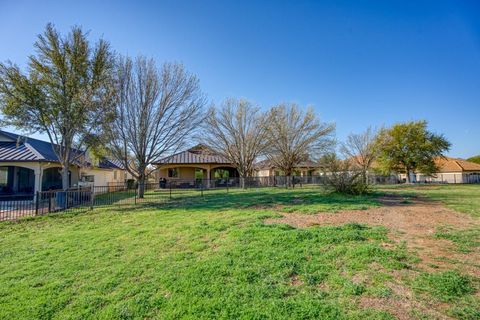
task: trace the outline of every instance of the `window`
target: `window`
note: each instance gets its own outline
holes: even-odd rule
[[[0,186],[2,187],[6,187],[8,184],[8,168],[6,167],[1,167],[0,170]]]
[[[199,180],[203,179],[204,175],[203,173],[203,169],[200,169],[196,168],[195,171],[195,179]]]
[[[83,176],[84,183],[85,182],[89,182],[93,183],[94,181],[94,175],[87,175]]]
[[[229,171],[225,169],[216,169],[214,172],[214,178],[228,178],[229,176]]]
[[[172,168],[168,169],[168,177],[171,178],[178,178],[178,168]]]
[[[114,170],[114,180],[117,180],[117,170]]]

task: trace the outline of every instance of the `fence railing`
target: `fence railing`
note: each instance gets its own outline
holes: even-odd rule
[[[321,177],[278,177],[225,178],[211,179],[174,179],[152,183],[146,183],[142,185],[128,183],[103,186],[95,186],[70,189],[66,191],[60,190],[42,191],[34,194],[16,195],[0,195],[0,221],[13,220],[24,217],[37,216],[58,212],[67,212],[77,210],[86,210],[96,207],[109,206],[134,205],[142,203],[162,204],[174,201],[181,203],[181,200],[190,199],[196,196],[202,196],[208,190],[223,190],[228,193],[230,189],[241,188],[283,187],[288,186],[295,188],[315,184],[320,184],[322,181]]]
[[[289,187],[294,188],[322,185],[325,178],[321,176],[268,176],[266,177],[232,178],[204,179],[173,179],[139,185],[135,183],[119,184],[104,186],[95,186],[71,189],[66,191],[58,190],[37,192],[36,194],[8,195],[0,195],[0,221],[13,220],[24,217],[45,215],[49,213],[91,209],[95,207],[134,205],[145,203],[156,205],[174,202],[182,205],[188,205],[193,197],[202,196],[211,190],[217,190],[228,193],[230,189],[241,188]],[[369,182],[376,184],[395,184],[400,182],[394,177],[369,176]],[[466,183],[480,183],[480,176],[472,176]]]

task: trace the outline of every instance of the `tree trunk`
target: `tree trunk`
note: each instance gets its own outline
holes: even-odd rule
[[[68,190],[70,186],[69,185],[69,168],[68,163],[64,163],[62,166],[62,188],[64,191]]]
[[[145,175],[146,174],[142,173],[139,175],[138,184],[138,197],[140,198],[144,198],[145,188]]]
[[[242,189],[246,189],[245,176],[241,176],[240,179],[240,186]]]
[[[368,186],[369,184],[368,174],[366,170],[363,170],[362,173],[362,178],[365,185]]]
[[[409,185],[411,182],[410,170],[408,168],[406,171],[406,180]]]
[[[285,179],[285,185],[287,189],[290,187],[291,183],[291,174],[286,174]]]

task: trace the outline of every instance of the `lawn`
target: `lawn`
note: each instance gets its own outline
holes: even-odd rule
[[[68,214],[30,219],[16,223],[0,223],[1,244],[0,251],[0,319],[143,319],[147,318],[170,319],[239,319],[394,319],[394,314],[369,302],[396,298],[392,283],[400,284],[414,293],[410,316],[420,318],[432,315],[426,306],[439,307],[436,314],[473,319],[479,315],[478,279],[462,270],[423,271],[416,265],[418,258],[405,244],[392,241],[387,228],[352,223],[336,226],[314,226],[301,229],[282,224],[265,224],[264,219],[280,217],[280,212],[311,215],[324,210],[334,215],[341,210],[366,210],[380,206],[376,196],[389,190],[383,190],[368,196],[352,197],[326,193],[318,188],[292,190],[276,189],[213,191],[205,192],[204,197],[186,193],[180,202],[168,202],[160,206],[151,205],[96,209],[82,214]],[[422,193],[427,196],[444,200],[447,205],[478,217],[480,210],[465,192],[480,193],[480,185],[470,189],[453,189],[452,197],[447,189],[437,191],[397,189],[392,192]],[[443,234],[452,235],[453,242],[464,243],[456,230],[445,229]],[[467,245],[466,250],[477,250],[477,243]],[[457,204],[456,196],[465,199]]]

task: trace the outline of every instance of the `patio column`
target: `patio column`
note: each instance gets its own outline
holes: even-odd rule
[[[18,191],[18,168],[19,167],[15,166],[13,168],[13,192],[17,193]]]
[[[34,169],[35,180],[34,181],[34,201],[36,201],[37,193],[41,191],[42,181],[42,169],[40,164],[39,167]]]
[[[211,180],[210,173],[210,167],[208,167],[206,171],[207,173],[207,186],[205,187],[210,188],[210,178]]]

